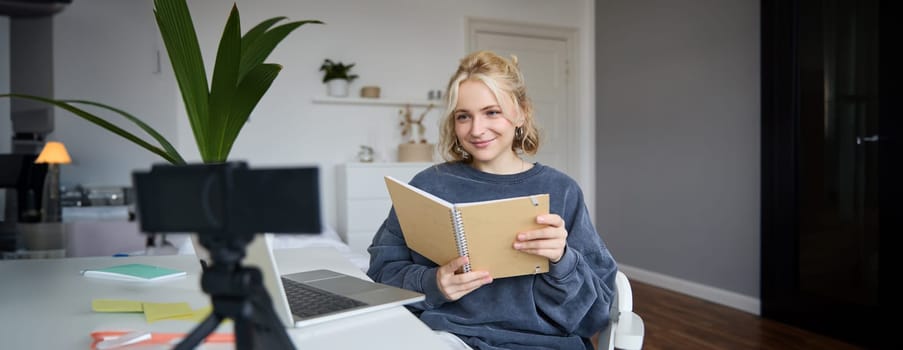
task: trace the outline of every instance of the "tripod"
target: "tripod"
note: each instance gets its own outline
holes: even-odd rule
[[[211,234],[203,233],[199,235],[202,246],[210,251],[212,262],[211,266],[205,267],[201,279],[202,290],[211,296],[213,307],[212,313],[189,334],[175,349],[180,350],[193,349],[217,327],[226,318],[234,320],[236,350],[267,349],[295,349],[281,322],[273,309],[272,302],[263,285],[260,269],[242,266],[241,261],[245,255],[245,249],[253,235],[244,236],[223,234]],[[231,237],[231,240],[225,240],[220,237]]]

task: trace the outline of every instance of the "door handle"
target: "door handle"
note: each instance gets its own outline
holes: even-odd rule
[[[879,135],[871,135],[873,136],[859,137],[857,136],[856,140],[856,144],[858,145],[863,143],[864,142],[878,142],[879,140]]]

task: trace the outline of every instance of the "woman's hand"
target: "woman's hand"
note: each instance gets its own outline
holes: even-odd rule
[[[557,263],[563,255],[565,250],[568,233],[564,226],[564,220],[556,214],[538,215],[535,222],[548,226],[538,230],[522,232],[517,235],[517,239],[514,243],[514,248],[520,251],[546,257],[553,263]]]
[[[482,271],[475,271],[458,274],[454,273],[468,263],[468,257],[459,257],[444,265],[439,267],[437,271],[437,282],[439,289],[447,300],[451,301],[455,301],[484,285],[492,282],[492,278],[488,272]]]

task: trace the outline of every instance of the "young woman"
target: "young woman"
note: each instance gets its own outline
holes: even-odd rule
[[[536,217],[537,223],[545,225],[544,229],[519,233],[512,245],[514,249],[548,258],[551,270],[544,274],[492,279],[488,271],[454,272],[467,263],[467,257],[462,257],[437,265],[407,247],[393,208],[375,236],[369,251],[371,259],[368,275],[376,281],[424,293],[426,300],[409,307],[431,328],[465,348],[488,349],[592,349],[589,338],[607,326],[617,266],[594,228],[584,202],[582,191],[573,179],[553,168],[523,160],[519,154],[535,155],[540,145],[530,101],[516,59],[510,60],[482,50],[462,59],[448,86],[448,109],[442,124],[439,146],[447,162],[427,168],[412,179],[410,184],[451,202],[470,202],[546,193],[550,194],[550,214]]]

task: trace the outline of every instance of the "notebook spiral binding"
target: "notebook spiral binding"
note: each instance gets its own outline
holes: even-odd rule
[[[464,235],[463,219],[461,215],[461,212],[457,210],[453,210],[453,223],[455,230],[456,239],[459,256],[469,256],[469,250],[465,233]],[[469,262],[463,266],[463,272],[471,272],[471,265]]]

